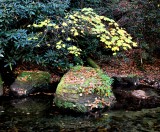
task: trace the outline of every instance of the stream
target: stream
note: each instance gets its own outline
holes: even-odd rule
[[[67,113],[59,111],[58,109],[53,106],[50,106],[53,98],[47,97],[37,96],[39,97],[29,97],[25,99],[14,99],[0,98],[0,132],[29,132],[70,132],[74,131],[85,132],[90,132],[94,131],[101,132],[160,132],[160,107],[149,109],[144,109],[137,111],[127,111],[123,109],[117,110],[106,111],[102,113],[100,117],[96,117],[87,115]]]

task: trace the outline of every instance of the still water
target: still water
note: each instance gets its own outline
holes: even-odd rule
[[[51,105],[50,99],[43,98],[39,98],[34,98],[16,100],[4,99],[0,99],[0,132],[55,132],[59,132],[57,131],[64,132],[101,132],[160,132],[160,107],[149,109],[143,109],[139,111],[135,111],[117,110],[105,112],[99,117],[95,117],[86,115],[67,113],[58,111],[55,107],[47,107]]]

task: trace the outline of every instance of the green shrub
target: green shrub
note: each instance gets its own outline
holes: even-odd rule
[[[74,65],[81,64],[83,63],[82,59],[88,56],[93,55],[99,51],[104,48],[111,49],[115,53],[121,50],[126,50],[131,48],[137,44],[133,42],[131,37],[124,29],[120,28],[118,24],[113,20],[107,17],[98,15],[90,8],[85,8],[81,10],[72,12],[65,15],[65,11],[69,6],[70,0],[63,2],[56,0],[48,0],[38,1],[28,0],[26,1],[8,0],[1,3],[0,8],[0,46],[0,59],[4,62],[4,66],[10,66],[11,70],[13,66],[20,62],[29,62],[54,69],[55,68],[65,69]]]
[[[42,1],[36,0],[1,0],[0,9],[0,58],[4,64],[5,67],[9,65],[12,70],[12,66],[17,64],[19,62],[23,62],[23,61],[35,63],[39,64],[43,64],[44,60],[43,55],[44,57],[44,53],[46,53],[45,57],[47,57],[48,53],[50,53],[49,51],[45,52],[46,48],[41,54],[40,52],[40,48],[36,46],[39,41],[41,40],[36,38],[37,35],[41,36],[41,31],[28,30],[27,25],[40,22],[41,21],[47,18],[49,18],[55,21],[57,20],[56,16],[63,16],[65,11],[69,6],[70,0],[66,0],[66,1],[62,3],[61,1],[57,0],[40,0]],[[30,36],[34,36],[35,40],[29,40]]]

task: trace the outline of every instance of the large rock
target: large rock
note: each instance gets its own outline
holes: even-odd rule
[[[24,71],[20,74],[19,74],[14,82],[10,87],[11,91],[12,94],[16,96],[26,96],[34,92],[38,92],[43,90],[46,89],[50,81],[51,77],[51,76],[48,72],[40,71]]]
[[[3,82],[0,74],[0,96],[4,95],[3,94]]]
[[[102,108],[107,107],[109,108],[114,104],[115,100],[113,93],[112,93],[110,85],[111,85],[111,81],[109,77],[108,76],[104,74],[98,69],[94,69],[90,67],[85,67],[77,66],[72,69],[67,73],[63,76],[57,88],[55,97],[54,99],[55,105],[61,108],[65,109],[69,109],[78,112],[89,112],[96,108]]]

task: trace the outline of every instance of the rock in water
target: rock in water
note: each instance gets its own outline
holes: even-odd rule
[[[96,69],[89,67],[76,66],[63,76],[57,88],[56,93],[54,100],[56,106],[63,109],[68,109],[72,110],[76,112],[83,112],[83,113],[92,111],[93,109],[100,108],[106,108],[106,107],[110,108],[115,102],[115,98],[113,94],[110,85],[111,87],[112,80],[105,74],[99,69]]]
[[[14,82],[11,86],[10,88],[13,95],[18,96],[25,96],[30,94],[36,91],[37,92],[41,91],[42,89],[47,88],[48,83],[49,84],[51,76],[48,72],[42,71],[24,71],[20,74],[19,74]]]

